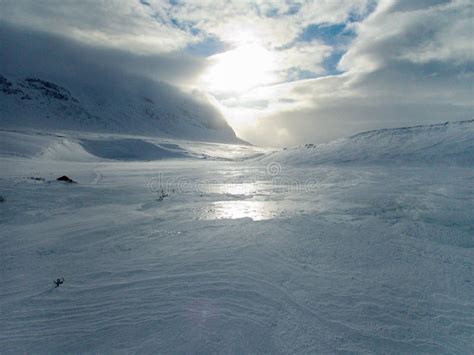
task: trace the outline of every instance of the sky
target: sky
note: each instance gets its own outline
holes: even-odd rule
[[[35,1],[0,0],[0,24],[14,30],[37,34],[33,42],[30,36],[17,36],[13,42],[25,41],[24,46],[47,46],[52,49],[50,59],[43,58],[41,65],[56,65],[62,59],[52,44],[57,37],[68,43],[68,53],[75,53],[86,61],[164,82],[201,98],[222,113],[239,137],[257,145],[278,147],[324,142],[366,130],[473,119],[474,31],[473,2],[469,0],[398,0],[234,1],[83,0],[79,1],[49,0]]]

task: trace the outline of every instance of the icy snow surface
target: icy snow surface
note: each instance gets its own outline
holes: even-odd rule
[[[0,308],[0,353],[69,353],[73,352],[118,353],[318,353],[351,352],[402,353],[474,353],[474,171],[472,165],[408,164],[346,164],[294,165],[272,158],[245,160],[265,152],[255,147],[169,141],[152,141],[129,137],[31,134],[0,131],[0,194],[6,201],[0,204]],[[156,153],[167,150],[184,156],[144,161],[123,161],[110,146],[115,148],[137,143]],[[79,182],[73,185],[53,181],[64,174]],[[65,277],[63,285],[54,289],[53,279]],[[93,149],[87,149],[86,141],[102,141]],[[169,195],[158,201],[162,189]]]

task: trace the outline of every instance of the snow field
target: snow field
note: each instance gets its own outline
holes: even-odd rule
[[[7,201],[2,204],[2,258],[0,347],[5,352],[179,352],[287,353],[292,352],[409,352],[468,353],[473,351],[473,245],[474,176],[471,168],[344,166],[325,166],[296,169],[283,165],[279,176],[269,176],[265,166],[254,163],[195,160],[167,160],[152,162],[71,162],[2,157],[0,188]],[[149,182],[159,176],[177,190],[158,203]],[[316,181],[309,190],[302,191],[277,183],[281,181]],[[79,182],[78,186],[47,181],[66,173]],[[67,281],[57,289],[51,282],[62,275]],[[44,182],[24,178],[31,175],[47,178]]]

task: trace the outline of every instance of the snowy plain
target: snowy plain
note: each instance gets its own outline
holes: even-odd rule
[[[418,145],[411,149],[427,158],[405,163],[401,155],[393,165],[382,148],[366,142],[367,150],[380,152],[378,160],[358,146],[359,157],[343,158],[344,150],[355,154],[347,142],[327,147],[305,148],[275,152],[251,146],[239,146],[80,133],[0,132],[0,194],[6,200],[0,204],[0,272],[0,353],[8,353],[338,353],[474,353],[474,170],[470,153],[474,136],[471,123],[462,128],[452,127],[448,131],[466,135],[464,140],[440,130],[439,141],[433,141],[430,128],[417,132],[412,142],[430,142],[421,153]],[[466,158],[449,165],[445,156],[436,160],[439,145],[462,143]],[[78,185],[54,181],[63,174],[75,179]],[[53,279],[65,277],[65,283],[55,289]],[[378,142],[387,132],[372,133]],[[159,202],[161,190],[169,195]],[[316,165],[316,157],[329,157]]]

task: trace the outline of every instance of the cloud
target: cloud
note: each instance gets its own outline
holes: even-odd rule
[[[297,68],[302,71],[309,71],[315,74],[320,74],[325,71],[322,65],[324,59],[330,55],[332,51],[332,47],[315,40],[311,42],[300,42],[295,44],[289,48],[277,51],[274,53],[277,63],[277,68],[281,71],[286,72],[292,68]]]
[[[344,0],[302,1],[287,1],[271,2],[258,0],[253,2],[241,1],[227,1],[171,2],[162,0],[134,1],[86,0],[73,2],[58,0],[33,1],[29,0],[20,1],[4,0],[0,14],[0,21],[65,36],[90,44],[119,48],[142,53],[161,53],[195,47],[199,43],[214,39],[232,46],[259,44],[270,50],[290,44],[297,38],[306,27],[319,24],[343,23],[350,18],[357,18],[366,15],[372,1],[368,0],[348,1]]]
[[[0,6],[0,21],[19,28],[29,28],[29,38],[4,35],[0,47],[15,41],[24,43],[21,51],[2,54],[2,67],[15,62],[33,65],[36,70],[45,70],[52,63],[57,72],[70,73],[71,63],[81,62],[86,68],[91,62],[93,67],[112,68],[137,75],[150,77],[182,87],[197,89],[220,109],[241,136],[257,144],[277,146],[325,141],[363,130],[472,118],[473,106],[474,50],[472,36],[474,32],[473,5],[470,0],[379,0],[264,1],[168,1],[152,0],[111,2],[106,0],[67,2],[57,0],[33,1],[4,0]],[[202,86],[202,73],[212,73],[210,82]],[[226,77],[217,75],[221,67],[234,74]],[[66,38],[73,42],[62,41],[59,53],[55,48],[58,38]],[[34,36],[41,36],[44,48],[39,48]],[[45,60],[32,61],[28,59],[38,54]],[[257,61],[251,53],[261,53]],[[259,78],[258,86],[250,79]],[[47,58],[49,53],[57,53],[53,58]]]
[[[178,50],[186,46],[193,38],[185,30],[174,25],[166,13],[167,7],[163,6],[156,10],[137,1],[118,1],[96,0],[66,1],[59,0],[29,1],[4,0],[0,13],[0,21],[32,29],[62,35],[89,44],[117,48],[145,54],[166,52]]]
[[[168,122],[166,127],[160,127],[177,135],[202,138],[198,127],[196,132],[190,132],[193,120],[207,127],[225,129],[209,139],[234,139],[233,134],[221,114],[209,101],[207,96],[198,91],[184,91],[171,83],[186,83],[204,67],[205,63],[201,58],[188,57],[174,53],[146,55],[132,53],[115,49],[93,46],[68,39],[52,34],[39,32],[29,29],[0,25],[0,74],[10,79],[24,79],[28,77],[38,78],[57,83],[71,91],[84,107],[93,114],[99,112],[102,122],[109,127],[120,127],[141,133],[148,124],[153,132],[153,123],[147,122],[134,128],[132,115],[144,108],[143,101],[155,102],[153,111],[168,120],[175,116],[176,122]]]
[[[205,68],[207,64],[203,58],[195,57],[182,53],[172,52],[160,54],[139,54],[113,48],[96,46],[69,39],[59,35],[6,25],[0,25],[0,67],[2,72],[11,74],[38,75],[44,74],[60,77],[80,77],[88,72],[90,68],[101,71],[136,75],[172,84],[185,85],[195,79]]]
[[[238,132],[245,138],[263,145],[275,145],[279,146],[300,144],[304,141],[321,142],[369,129],[440,122],[451,120],[472,119],[473,112],[474,43],[468,34],[473,32],[472,5],[469,1],[437,2],[420,2],[415,6],[403,6],[404,2],[386,1],[380,3],[375,12],[363,21],[354,25],[356,37],[341,60],[339,67],[343,74],[316,79],[298,81],[253,91],[240,98],[244,107],[246,98],[261,99],[269,98],[265,109],[254,109],[251,114],[259,118],[253,126],[239,127]],[[249,114],[248,109],[236,110],[226,113],[233,117]]]

